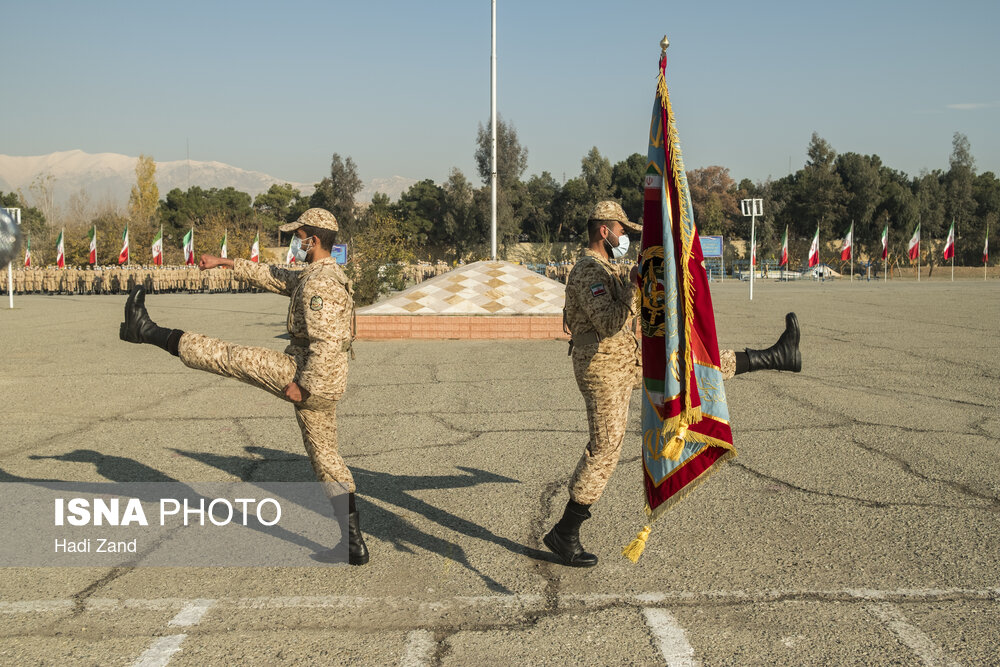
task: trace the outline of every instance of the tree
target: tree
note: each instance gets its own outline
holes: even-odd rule
[[[401,226],[400,231],[416,245],[425,245],[432,236],[437,240],[443,240],[443,234],[433,232],[443,219],[444,191],[429,178],[416,183],[400,196],[399,202],[390,209]]]
[[[720,234],[728,237],[734,234],[743,222],[737,197],[736,183],[731,177],[727,168],[720,166],[710,166],[689,171],[686,175],[696,224],[700,233],[707,234]],[[773,212],[769,212],[769,217],[773,217]]]
[[[962,133],[956,132],[953,136],[953,148],[949,160],[949,170],[943,179],[946,196],[945,217],[949,225],[953,220],[956,225],[956,234],[960,237],[967,231],[977,230],[981,222],[975,219],[978,206],[974,196],[975,184],[975,162],[972,156],[968,138]],[[966,243],[956,244],[963,249],[959,251],[964,255]]]
[[[643,193],[645,172],[647,163],[647,157],[639,153],[634,153],[626,159],[614,165],[612,169],[612,178],[613,198],[619,200],[627,216],[633,221],[638,221],[642,218],[644,202]]]
[[[526,184],[526,194],[524,210],[524,221],[528,223],[532,240],[544,243],[550,243],[555,236],[556,231],[553,226],[553,206],[560,189],[559,183],[546,171],[539,176],[534,174]]]
[[[152,157],[139,154],[135,168],[136,184],[132,186],[128,206],[128,214],[133,223],[144,229],[150,226],[157,211],[159,202],[159,192],[155,177],[156,165]]]
[[[835,170],[836,151],[814,131],[807,149],[808,160],[804,168],[795,175],[795,182],[788,208],[789,215],[795,222],[799,235],[807,233],[811,236],[818,224],[822,238],[832,238],[842,234],[846,210],[845,204],[846,192],[839,175]]]
[[[384,205],[368,207],[358,221],[355,232],[349,242],[347,272],[354,284],[354,301],[357,306],[368,305],[392,289],[402,289],[405,285],[404,265],[412,262],[414,258],[412,241],[400,230],[400,224]]]
[[[609,160],[603,156],[595,145],[581,160],[581,176],[586,184],[589,197],[593,204],[610,198],[612,194],[612,168]]]
[[[339,154],[334,153],[331,160],[331,175],[316,184],[316,188],[309,201],[311,207],[323,208],[334,214],[338,221],[338,227],[347,238],[355,231],[356,211],[355,197],[363,189],[363,184],[357,173],[357,167],[352,158],[342,159]]]
[[[303,200],[300,191],[286,182],[284,185],[272,184],[267,192],[258,194],[254,199],[252,207],[265,232],[278,240],[278,227],[285,222],[296,219],[305,209],[298,211],[294,210],[294,204]]]
[[[835,168],[846,190],[845,209],[847,220],[854,223],[854,241],[856,246],[872,252],[875,244],[880,248],[881,230],[873,216],[882,198],[881,161],[877,156],[866,156],[851,152],[837,156],[835,162]]]
[[[457,257],[462,257],[478,245],[484,244],[486,238],[485,229],[479,226],[473,188],[460,169],[452,168],[447,181],[442,188],[444,193],[443,204],[442,229],[444,236],[453,246]]]
[[[528,152],[527,148],[521,146],[516,129],[512,123],[505,122],[502,117],[498,116],[497,121],[497,179],[501,189],[519,180],[526,169]],[[479,124],[477,135],[477,149],[474,155],[479,173],[485,185],[490,185],[491,159],[491,147],[492,135],[490,127]]]

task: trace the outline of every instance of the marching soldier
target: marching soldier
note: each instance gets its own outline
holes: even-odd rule
[[[159,327],[151,321],[144,305],[144,293],[140,288],[130,293],[119,337],[129,342],[154,344],[178,357],[186,366],[241,380],[293,403],[307,453],[319,481],[348,491],[349,562],[354,566],[368,563],[369,554],[361,532],[355,500],[355,480],[337,450],[336,406],[346,387],[348,356],[352,343],[353,286],[330,253],[339,225],[331,212],[316,208],[305,211],[297,221],[281,226],[281,231],[294,232],[300,243],[296,261],[309,263],[302,272],[254,263],[244,259],[230,260],[203,254],[199,267],[204,270],[220,267],[233,269],[238,276],[261,288],[290,297],[287,327],[292,341],[283,354],[269,349],[241,346],[189,332]],[[314,555],[319,561],[333,557],[333,550]]]
[[[585,401],[589,431],[589,442],[569,482],[569,500],[561,518],[542,541],[568,566],[591,567],[597,564],[598,556],[584,551],[578,532],[584,520],[591,518],[590,506],[599,499],[618,462],[626,429],[630,397],[641,371],[640,347],[631,323],[638,312],[637,267],[633,265],[626,276],[609,259],[624,257],[630,245],[626,230],[641,231],[641,225],[630,222],[619,204],[613,201],[602,201],[595,206],[588,222],[589,245],[568,275],[563,319],[572,337],[570,346],[575,378]],[[774,346],[765,350],[722,351],[720,355],[724,380],[748,371],[771,369],[798,372],[801,368],[798,321],[793,312],[786,315],[786,329]]]

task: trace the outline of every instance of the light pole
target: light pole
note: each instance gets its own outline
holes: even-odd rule
[[[762,199],[745,199],[741,200],[741,206],[743,217],[751,217],[751,249],[750,254],[751,258],[749,286],[749,298],[752,302],[753,296],[753,290],[755,266],[755,256],[756,252],[755,241],[755,217],[762,214]]]

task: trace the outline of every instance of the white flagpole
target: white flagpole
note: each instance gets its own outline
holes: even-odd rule
[[[491,131],[491,170],[490,174],[491,194],[491,257],[494,262],[497,258],[497,123],[496,100],[496,0],[492,0],[491,5]]]

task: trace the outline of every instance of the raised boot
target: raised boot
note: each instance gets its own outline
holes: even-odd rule
[[[557,524],[543,538],[543,544],[562,559],[563,564],[573,567],[592,567],[597,565],[598,559],[596,555],[586,552],[580,543],[579,530],[583,521],[591,517],[588,505],[583,505],[569,499],[563,515]]]
[[[801,356],[799,348],[800,332],[797,316],[793,312],[786,314],[786,328],[776,343],[768,349],[760,350],[746,349],[748,372],[759,370],[779,370],[795,372],[801,372]]]
[[[120,324],[120,339],[127,342],[152,344],[165,350],[175,356],[178,355],[177,346],[183,331],[159,327],[152,321],[144,305],[145,291],[142,286],[135,286],[131,290],[125,306],[125,321]]]

